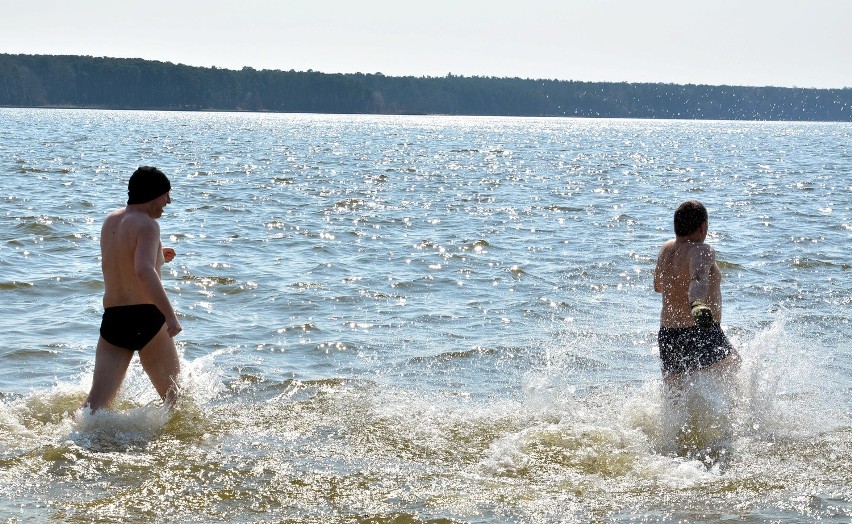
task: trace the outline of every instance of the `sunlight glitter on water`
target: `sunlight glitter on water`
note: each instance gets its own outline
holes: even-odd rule
[[[17,132],[0,143],[5,228],[0,228],[3,348],[0,375],[0,515],[13,520],[164,522],[674,522],[848,520],[850,495],[849,316],[845,255],[850,221],[842,168],[844,125],[296,115],[0,111]],[[89,386],[101,303],[97,229],[104,214],[126,198],[126,174],[138,163],[157,163],[173,177],[173,203],[161,221],[164,241],[179,251],[163,275],[186,330],[177,340],[182,355],[184,396],[173,413],[163,409],[136,362],[113,412],[74,415]],[[667,395],[660,381],[655,339],[659,305],[650,285],[657,248],[670,234],[671,210],[677,201],[695,196],[707,202],[724,281],[726,331],[745,359],[733,385],[698,379],[680,398]]]

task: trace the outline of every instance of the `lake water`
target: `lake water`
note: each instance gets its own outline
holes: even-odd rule
[[[851,124],[259,114],[0,109],[0,522],[548,523],[567,522],[849,522],[852,517],[852,249],[852,128]],[[102,296],[98,236],[103,216],[125,202],[127,178],[138,165],[156,165],[171,177],[173,202],[160,220],[163,245],[175,247],[178,257],[164,268],[163,282],[181,318],[182,399],[173,414],[164,409],[135,359],[113,411],[73,416],[90,385]],[[656,344],[660,299],[651,286],[657,249],[671,234],[672,210],[685,199],[700,199],[710,209],[710,241],[723,271],[724,328],[744,359],[732,383],[696,378],[687,407],[675,408],[661,384]],[[678,427],[691,427],[696,450],[721,443],[725,460],[706,462],[700,453],[677,454]]]

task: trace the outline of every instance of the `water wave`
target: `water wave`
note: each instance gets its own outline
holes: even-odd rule
[[[558,512],[578,520],[635,509],[680,512],[683,504],[710,519],[717,514],[713,495],[697,507],[691,495],[696,488],[734,495],[730,509],[743,513],[768,511],[772,504],[784,504],[788,492],[818,478],[824,506],[817,514],[830,515],[832,497],[847,497],[849,420],[832,397],[814,386],[826,371],[817,364],[803,366],[802,357],[789,350],[796,338],[779,321],[749,340],[739,341],[744,363],[733,385],[706,376],[691,385],[690,399],[674,411],[659,379],[632,386],[576,389],[567,376],[582,372],[568,359],[548,360],[527,375],[525,393],[513,400],[477,400],[450,392],[422,395],[379,380],[326,379],[267,383],[263,370],[224,381],[216,362],[228,351],[184,363],[184,399],[173,412],[159,405],[144,375],[134,367],[118,400],[117,411],[73,415],[84,393],[79,386],[67,385],[2,402],[0,413],[4,425],[2,492],[9,496],[13,474],[32,477],[28,493],[48,491],[61,502],[54,517],[71,510],[88,518],[112,518],[120,509],[128,520],[142,519],[150,507],[138,500],[171,501],[157,510],[162,519],[237,518],[247,509],[282,520],[327,516],[330,503],[346,509],[339,516],[409,514],[466,521],[466,515],[485,510],[509,520],[530,521],[553,518]],[[111,490],[92,489],[81,503],[65,497],[63,485],[72,479],[92,481],[107,476]],[[433,360],[413,359],[411,365],[430,365],[470,358],[496,358],[496,350],[474,350],[471,355],[446,353]],[[730,458],[681,451],[684,445],[701,451],[721,442]],[[553,366],[571,370],[568,375],[553,372]],[[814,457],[834,457],[834,463]]]
[[[1,110],[9,129],[0,155],[9,167],[2,208],[9,221],[0,241],[2,358],[12,357],[0,377],[0,520],[162,522],[675,522],[844,520],[851,509],[848,328],[849,279],[844,274],[849,215],[842,203],[848,180],[847,124],[659,122],[655,121]],[[173,201],[160,222],[165,243],[177,248],[180,256],[164,268],[164,282],[186,329],[177,339],[184,369],[182,401],[166,411],[135,361],[113,412],[76,413],[89,387],[101,298],[98,228],[103,216],[126,200],[126,177],[139,157],[154,160],[173,178]],[[658,245],[671,236],[671,213],[678,200],[700,197],[711,211],[711,241],[721,262],[726,331],[745,359],[732,384],[702,379],[675,396],[662,387],[656,350],[659,298],[651,288]],[[15,170],[31,165],[47,172],[20,174]],[[762,154],[766,151],[787,151],[781,160]]]

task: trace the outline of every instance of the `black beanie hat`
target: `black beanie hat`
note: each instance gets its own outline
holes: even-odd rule
[[[128,185],[128,205],[146,203],[159,197],[171,190],[171,186],[169,181],[165,174],[157,168],[148,166],[142,166],[137,169],[130,178]]]

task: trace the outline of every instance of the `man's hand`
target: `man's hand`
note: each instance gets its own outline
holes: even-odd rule
[[[173,338],[183,330],[181,325],[176,317],[168,318],[166,320],[167,331],[169,336]]]
[[[164,260],[166,263],[170,262],[175,258],[176,254],[175,250],[173,248],[167,247],[162,248],[162,249]]]
[[[690,303],[692,317],[697,327],[704,328],[711,327],[714,322],[712,311],[702,300],[695,300]]]

